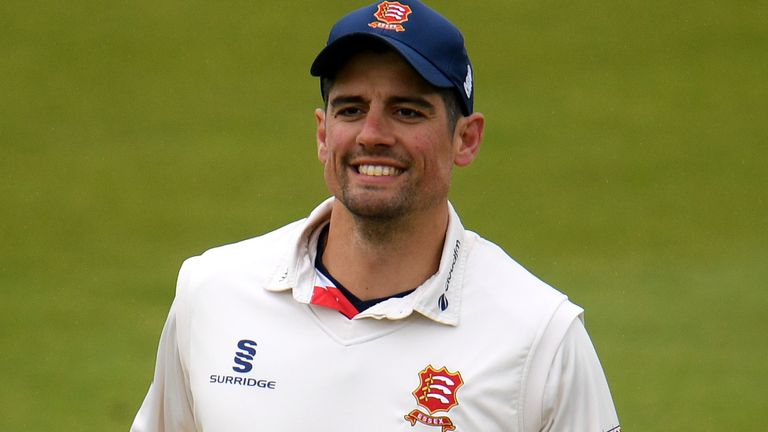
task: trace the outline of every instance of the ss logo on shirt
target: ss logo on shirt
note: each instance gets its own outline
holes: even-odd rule
[[[231,368],[236,372],[241,373],[246,373],[252,370],[252,362],[256,353],[256,349],[257,343],[250,340],[241,340],[237,343],[237,347],[242,351],[236,351],[235,354],[234,361],[236,365]]]

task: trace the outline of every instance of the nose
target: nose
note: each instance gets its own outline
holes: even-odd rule
[[[357,144],[368,147],[385,146],[392,146],[395,142],[394,134],[389,120],[385,114],[380,110],[371,108],[367,113],[363,121],[362,127],[357,136]]]

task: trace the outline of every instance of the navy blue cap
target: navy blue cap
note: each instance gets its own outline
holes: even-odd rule
[[[464,39],[458,28],[437,12],[416,0],[403,0],[399,1],[381,1],[352,12],[340,19],[331,30],[326,47],[318,54],[311,67],[311,75],[332,77],[340,67],[339,60],[352,43],[365,43],[365,38],[372,38],[386,43],[400,54],[426,81],[439,88],[454,88],[464,115],[470,114],[473,110],[473,72],[464,43]]]

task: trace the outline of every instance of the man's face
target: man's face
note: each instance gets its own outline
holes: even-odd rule
[[[329,93],[327,110],[316,112],[317,121],[318,155],[324,166],[325,180],[331,192],[350,212],[359,217],[382,219],[395,218],[435,208],[446,203],[457,144],[461,141],[449,127],[445,104],[439,93],[413,70],[400,56],[393,52],[378,53],[364,52],[353,57],[341,68]]]

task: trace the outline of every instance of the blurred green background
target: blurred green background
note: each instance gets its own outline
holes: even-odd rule
[[[456,172],[452,199],[467,226],[498,243],[523,264],[587,309],[587,323],[607,373],[625,431],[763,431],[768,384],[768,294],[768,195],[768,4],[764,1],[435,1],[428,2],[463,28],[475,67],[477,107],[489,119],[485,143],[475,165]],[[320,104],[318,84],[307,71],[337,16],[365,3],[333,0],[321,2],[86,1],[52,2],[7,0],[0,3],[0,395],[0,431],[126,431],[151,381],[157,340],[173,295],[176,273],[182,260],[210,247],[250,237],[303,216],[326,195],[314,149],[313,108]]]

